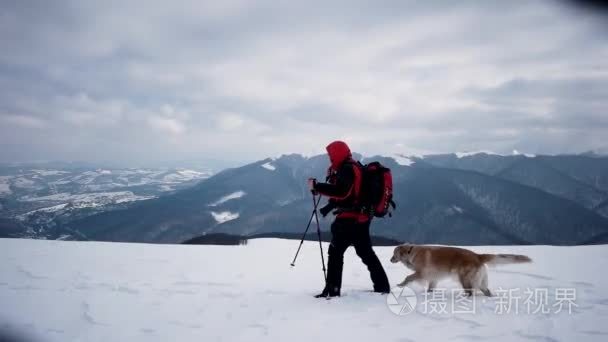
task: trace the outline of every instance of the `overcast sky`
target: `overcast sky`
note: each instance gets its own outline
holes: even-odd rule
[[[528,153],[571,153],[589,150],[608,152],[608,18],[590,10],[567,7],[557,1],[388,1],[198,1],[49,1],[3,0],[0,9],[0,161],[61,160],[111,161],[121,163],[173,162],[182,160],[213,159],[248,161],[295,152],[309,155],[323,152],[326,143],[341,138],[362,154],[421,153],[482,150],[509,153],[514,149]]]

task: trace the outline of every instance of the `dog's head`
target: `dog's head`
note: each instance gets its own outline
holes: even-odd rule
[[[393,263],[396,263],[401,262],[405,260],[408,260],[414,248],[414,244],[412,244],[407,243],[402,245],[395,247],[393,254],[393,255],[390,261]]]

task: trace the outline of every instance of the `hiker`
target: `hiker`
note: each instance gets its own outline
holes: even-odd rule
[[[378,258],[372,248],[369,230],[372,216],[362,212],[362,208],[358,206],[361,183],[361,165],[352,158],[351,152],[347,144],[341,141],[334,141],[326,147],[331,164],[328,170],[328,176],[325,183],[318,182],[314,179],[309,179],[309,187],[314,192],[329,197],[328,204],[319,210],[324,217],[330,212],[336,208],[336,217],[331,226],[332,237],[328,252],[328,270],[326,284],[322,292],[314,297],[331,297],[340,296],[343,266],[343,257],[346,250],[352,244],[357,254],[368,268],[375,292],[384,293],[390,292],[390,286],[385,272]]]

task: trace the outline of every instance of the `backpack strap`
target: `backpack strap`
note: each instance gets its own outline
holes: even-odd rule
[[[354,160],[350,160],[345,162],[352,166],[353,174],[353,183],[350,187],[347,193],[343,196],[338,197],[330,196],[333,199],[340,201],[347,199],[352,195],[354,203],[358,203],[361,191],[362,183],[362,171],[359,162],[355,162]]]
[[[352,163],[353,165],[354,178],[353,183],[353,193],[354,197],[353,200],[356,205],[358,205],[360,201],[360,199],[363,175],[362,174],[362,167],[361,163],[357,161],[357,162]]]

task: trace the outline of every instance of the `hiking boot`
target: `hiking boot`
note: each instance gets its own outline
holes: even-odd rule
[[[340,295],[340,289],[339,289],[336,287],[334,287],[326,286],[320,294],[313,296],[316,298],[336,297],[339,297]]]
[[[374,292],[382,294],[386,294],[390,293],[390,287],[374,287]]]

